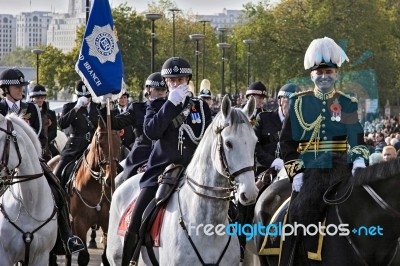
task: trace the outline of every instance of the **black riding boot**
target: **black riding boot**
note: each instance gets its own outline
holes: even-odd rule
[[[73,235],[72,232],[70,223],[69,216],[68,206],[66,200],[66,194],[63,188],[61,187],[60,182],[55,174],[53,174],[51,170],[47,164],[41,159],[41,164],[44,174],[52,192],[55,200],[56,205],[58,209],[58,230],[62,241],[64,245],[67,252],[74,253],[78,252],[86,248],[85,247],[81,239]]]
[[[128,266],[134,254],[137,245],[139,241],[139,231],[143,214],[146,208],[151,201],[154,198],[157,191],[157,187],[149,187],[147,188],[143,188],[140,193],[136,201],[134,209],[132,213],[128,229],[125,235],[124,242],[123,251],[122,262],[121,266]]]
[[[72,254],[79,252],[85,249],[85,246],[82,240],[78,237],[73,235],[71,229],[71,225],[70,225],[68,209],[67,208],[65,204],[61,209],[59,209],[58,221],[59,231],[60,236],[67,250],[68,251]]]
[[[65,190],[66,183],[68,182],[67,178],[66,178],[62,176],[65,166],[70,162],[67,160],[60,160],[60,161],[57,166],[54,170],[54,174],[60,179],[60,183],[61,187]]]

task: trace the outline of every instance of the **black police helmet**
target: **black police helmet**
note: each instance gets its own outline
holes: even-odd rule
[[[167,89],[167,85],[166,85],[165,81],[161,75],[161,73],[159,72],[155,72],[148,76],[148,77],[145,83],[145,87],[151,87],[161,89]]]
[[[76,82],[75,93],[78,97],[82,96],[86,96],[87,97],[91,96],[90,92],[87,88],[83,81],[80,80]]]
[[[286,84],[281,87],[278,93],[278,98],[283,97],[288,97],[288,98],[293,94],[299,90],[298,86],[294,84],[288,83],[290,84]]]
[[[37,85],[35,85],[32,91],[31,91],[29,96],[31,97],[42,96],[47,96],[47,93],[45,87],[39,84]]]
[[[0,88],[7,88],[11,85],[22,86],[28,85],[30,83],[26,81],[25,80],[24,74],[18,69],[14,68],[10,69],[7,69],[3,71],[0,75]]]
[[[162,67],[161,74],[163,78],[178,77],[189,76],[189,81],[192,77],[192,70],[189,63],[184,59],[180,57],[172,57],[165,61]]]
[[[246,98],[247,98],[251,95],[258,95],[264,97],[266,97],[267,92],[266,87],[262,82],[258,81],[250,84],[246,91]]]

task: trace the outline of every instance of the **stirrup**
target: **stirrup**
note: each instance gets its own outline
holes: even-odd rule
[[[83,245],[83,241],[77,236],[70,236],[67,242],[67,247],[70,253],[72,254],[77,253],[86,249],[84,243]]]

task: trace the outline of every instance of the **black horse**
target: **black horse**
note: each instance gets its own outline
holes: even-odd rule
[[[373,266],[390,265],[395,266],[400,264],[399,238],[400,234],[400,187],[400,157],[391,161],[369,166],[363,169],[357,169],[354,177],[351,176],[351,172],[348,164],[335,162],[334,167],[321,175],[306,179],[312,173],[313,169],[306,169],[304,184],[301,191],[296,199],[301,198],[303,203],[315,196],[320,197],[320,201],[313,208],[323,212],[327,225],[347,224],[348,236],[328,235],[324,236],[321,254],[321,261],[305,259],[307,257],[296,253],[293,265],[319,265],[328,266],[339,265],[348,266],[369,265]],[[268,224],[272,216],[281,203],[285,201],[292,191],[288,180],[282,180],[273,184],[264,191],[256,205],[254,223],[261,221],[264,225]],[[308,222],[322,217],[304,217],[314,215],[305,211],[305,215],[300,214],[301,209],[296,214],[296,208],[302,208],[306,206],[293,206],[296,218]],[[261,265],[278,265],[279,256],[260,256]],[[264,237],[255,236],[255,245],[259,251]],[[299,240],[305,243],[310,240],[306,237]]]

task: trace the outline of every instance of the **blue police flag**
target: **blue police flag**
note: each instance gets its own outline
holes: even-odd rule
[[[88,89],[95,96],[101,96],[109,93],[118,94],[123,86],[123,65],[121,53],[118,45],[118,41],[113,21],[110,5],[108,0],[93,0],[89,17],[86,27],[79,56],[75,68]]]

